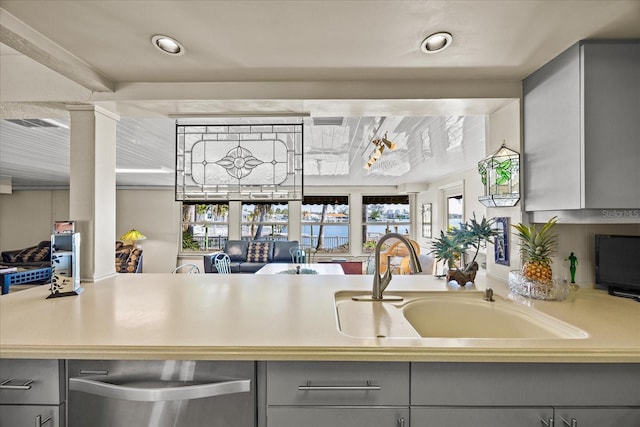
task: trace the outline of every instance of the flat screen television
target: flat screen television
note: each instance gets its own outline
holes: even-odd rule
[[[640,236],[622,235],[610,235],[596,234],[595,239],[595,280],[597,286],[608,289],[610,294],[640,299]]]

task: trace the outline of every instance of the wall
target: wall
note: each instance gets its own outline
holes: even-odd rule
[[[118,190],[116,197],[116,238],[133,228],[137,229],[147,236],[147,240],[137,242],[144,250],[143,271],[152,273],[169,272],[176,266],[180,214],[179,203],[175,202],[173,189],[145,190]],[[0,251],[18,249],[36,244],[42,240],[50,239],[54,220],[69,220],[69,192],[65,190],[35,190],[33,191],[16,191],[11,194],[0,194]]]
[[[507,147],[517,152],[522,153],[520,117],[520,100],[514,100],[513,102],[491,114],[488,119],[487,128],[487,142],[486,151],[487,155],[498,150],[504,141]],[[487,248],[487,275],[507,281],[510,270],[520,270],[522,266],[520,261],[518,240],[512,227],[510,226],[509,239],[509,266],[496,264],[493,244]],[[487,218],[504,217],[509,218],[509,225],[520,223],[523,219],[522,199],[515,207],[487,208]],[[521,177],[523,176],[522,171],[523,166],[521,163]],[[483,188],[480,189],[482,195]]]
[[[49,240],[53,231],[53,223],[57,220],[69,220],[69,190],[47,190],[45,191],[15,191],[11,194],[0,194],[0,251],[13,250],[35,245],[43,240]]]
[[[418,215],[418,220],[415,227],[418,231],[417,239],[416,240],[422,248],[421,253],[425,254],[431,252],[431,244],[434,239],[440,237],[440,232],[446,230],[446,213],[445,204],[446,194],[451,191],[458,188],[462,189],[463,199],[463,220],[467,220],[475,215],[479,221],[485,214],[486,208],[478,201],[477,196],[482,189],[482,184],[476,169],[474,168],[429,184],[427,191],[421,192],[416,196],[417,204],[417,209],[420,213],[421,208],[424,203],[432,203],[432,238],[426,238],[422,236],[422,222],[421,215]]]
[[[116,191],[116,238],[134,228],[142,232],[148,238],[137,243],[143,248],[143,272],[154,273],[169,273],[175,268],[177,260],[179,235],[180,212],[180,203],[175,201],[175,193],[173,188],[160,189],[122,190]]]
[[[595,234],[640,235],[640,224],[556,224],[556,230],[559,236],[557,255],[552,258],[552,267],[554,274],[564,278],[570,279],[569,264],[565,259],[573,252],[578,259],[578,263],[576,271],[576,283],[582,286],[589,286],[595,283],[595,265],[594,238]]]

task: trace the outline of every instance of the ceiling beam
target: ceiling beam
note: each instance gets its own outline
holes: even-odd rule
[[[27,25],[0,7],[0,41],[10,47],[39,63],[51,69],[90,90],[94,92],[115,92],[115,83],[109,80],[96,71],[92,67],[37,31]]]

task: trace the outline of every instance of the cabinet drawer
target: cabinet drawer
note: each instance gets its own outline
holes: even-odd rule
[[[546,422],[553,418],[553,408],[542,408],[530,407],[524,408],[506,407],[411,407],[411,419],[412,427],[459,427],[463,426],[486,427],[511,427],[516,426],[529,427],[538,427],[543,426],[542,421]]]
[[[66,425],[64,421],[64,406],[44,405],[0,405],[0,426],[15,427],[32,427],[40,425],[44,427],[63,427]]]
[[[636,427],[640,426],[640,407],[615,407],[600,408],[561,407],[555,409],[554,416],[556,420],[556,426],[561,426],[570,425],[574,419],[578,427]]]
[[[399,408],[346,408],[324,407],[277,407],[267,409],[267,427],[352,427],[356,426],[379,427],[409,427],[409,407]]]
[[[267,362],[267,405],[409,405],[409,363],[348,362]]]
[[[503,363],[412,363],[411,400],[412,405],[442,406],[453,405],[489,406],[493,405],[518,406],[592,406],[640,406],[640,395],[637,390],[640,379],[640,364],[601,364]]]
[[[4,359],[0,359],[0,397],[0,404],[36,404],[57,405],[64,400],[64,362],[57,360]]]

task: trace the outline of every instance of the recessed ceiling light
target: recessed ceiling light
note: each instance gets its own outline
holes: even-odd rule
[[[167,54],[178,56],[184,54],[185,50],[183,46],[176,40],[170,37],[163,35],[156,35],[152,37],[152,41],[153,45],[161,51]]]
[[[451,34],[446,32],[439,32],[430,35],[423,40],[421,44],[421,50],[425,53],[435,53],[440,52],[446,48],[451,44],[453,39]]]

